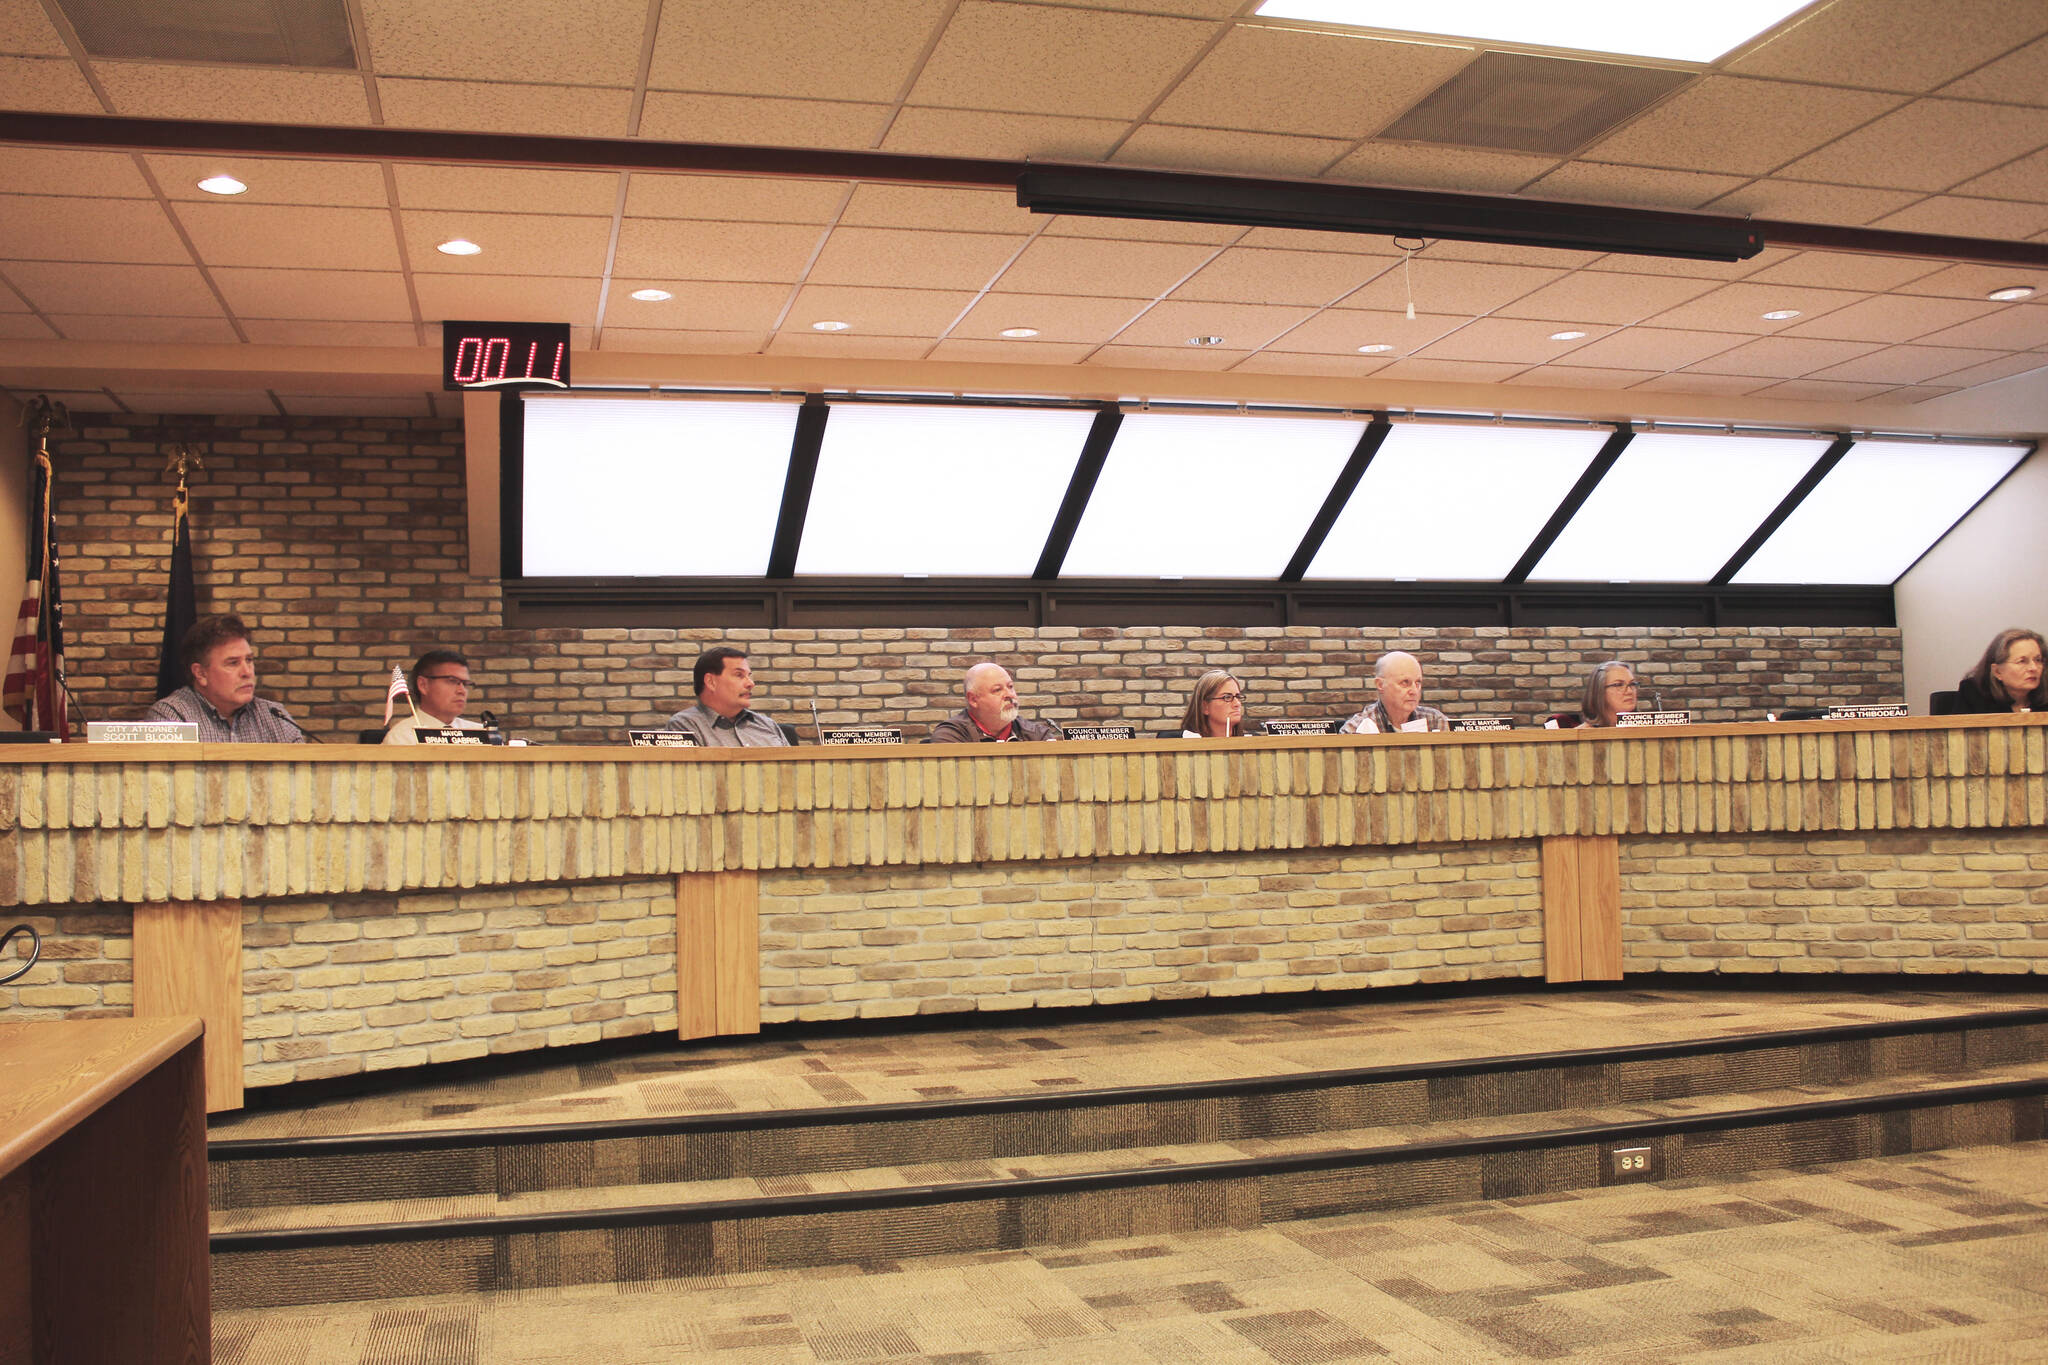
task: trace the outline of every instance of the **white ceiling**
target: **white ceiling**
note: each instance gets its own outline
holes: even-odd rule
[[[1007,191],[843,181],[152,154],[0,144],[0,386],[32,390],[90,343],[143,344],[158,367],[109,366],[104,385],[62,393],[75,407],[200,410],[241,403],[291,412],[456,413],[430,385],[440,318],[567,320],[586,354],[810,357],[1060,366],[1091,392],[1103,370],[1511,386],[1504,393],[1555,390],[1833,403],[1893,410],[2048,366],[2048,271],[1774,248],[1734,265],[1434,242],[1408,262],[1386,237],[1029,215]],[[663,139],[1009,159],[1035,158],[1437,188],[2048,243],[2048,5],[2039,0],[1825,0],[1692,78],[1660,103],[1566,158],[1383,141],[1374,135],[1477,56],[1479,46],[1310,31],[1250,18],[1251,0],[587,0],[572,7],[535,0],[350,0],[361,72],[90,59],[51,0],[0,0],[0,104],[22,111]],[[250,381],[219,348],[244,348],[250,372],[274,372],[277,347],[330,347],[319,382]],[[195,181],[226,170],[251,186],[232,201],[202,194]],[[201,355],[217,393],[159,375]],[[1989,302],[1993,286],[2039,285],[2032,301]],[[359,348],[419,348],[421,363],[394,372],[387,352]],[[467,259],[433,250],[454,235],[485,247]],[[674,293],[665,303],[628,298],[648,285]]]

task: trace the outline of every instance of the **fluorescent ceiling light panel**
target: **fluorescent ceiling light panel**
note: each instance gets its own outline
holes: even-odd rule
[[[1538,48],[1618,54],[1707,64],[1807,6],[1812,0],[1719,0],[1715,4],[1684,5],[1642,0],[1554,0],[1533,4],[1526,0],[1435,0],[1419,6],[1414,0],[1266,0],[1256,11],[1262,17],[1291,19],[1394,32],[1505,43]]]
[[[1352,420],[1137,413],[1125,416],[1062,567],[1062,577],[1277,578],[1288,563],[1365,428],[1365,422]]]
[[[2026,456],[2025,446],[1976,446],[1894,441],[1859,441],[1733,579],[1737,584],[1892,584]],[[2016,564],[2030,559],[2030,551],[2022,551]]]
[[[524,402],[523,573],[528,576],[761,576],[767,570],[798,413],[796,403],[691,401],[626,398],[531,398]]]
[[[1315,579],[1499,581],[1506,576],[1611,434],[1604,430],[1461,426],[1394,423],[1304,577]]]
[[[796,567],[799,574],[1029,577],[1036,567],[1095,415],[1083,410],[977,408],[841,403],[830,409]]]
[[[1529,576],[1532,581],[1708,582],[1728,561],[1828,447],[1826,439],[1651,433],[1637,435]]]

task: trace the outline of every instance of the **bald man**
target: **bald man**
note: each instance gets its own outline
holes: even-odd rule
[[[1018,716],[1016,687],[1009,673],[994,662],[982,661],[969,668],[963,682],[965,709],[934,726],[924,743],[955,742],[959,743],[1058,740],[1062,735],[1055,725]]]
[[[1449,729],[1449,720],[1440,710],[1419,704],[1422,693],[1422,674],[1419,662],[1411,653],[1392,651],[1381,656],[1375,665],[1374,676],[1378,696],[1374,704],[1353,716],[1340,727],[1340,733],[1391,733],[1403,731],[1443,731]]]

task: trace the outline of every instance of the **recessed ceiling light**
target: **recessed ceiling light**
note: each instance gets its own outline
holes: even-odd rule
[[[230,175],[221,174],[208,177],[197,182],[197,187],[210,194],[230,196],[244,193],[248,188],[245,183]]]
[[[1000,337],[1011,339],[1027,339],[1036,337],[1040,334],[1038,329],[1027,327],[1014,327],[1001,330]]]
[[[1378,354],[1388,352],[1394,349],[1391,344],[1383,343],[1373,343],[1357,347],[1358,352],[1364,354]]]
[[[1187,345],[1198,347],[1211,347],[1223,345],[1225,338],[1215,335],[1198,335],[1187,339]]]
[[[816,321],[811,325],[813,329],[823,332],[839,332],[850,330],[851,324],[844,321],[834,320]]]
[[[1588,334],[1580,330],[1565,330],[1551,334],[1550,339],[1554,341],[1569,341],[1583,338]]]
[[[2021,285],[1997,288],[1988,294],[1987,298],[1993,301],[2013,301],[2031,297],[2037,292],[2035,286]]]
[[[1801,315],[1801,310],[1793,309],[1781,309],[1764,312],[1762,319],[1775,321],[1793,319]]]
[[[652,302],[670,300],[673,296],[671,292],[656,288],[646,288],[633,291],[630,297],[636,300]]]
[[[1530,45],[1709,63],[1803,8],[1810,0],[1724,0],[1712,5],[1687,6],[1631,3],[1582,3],[1563,5],[1532,5],[1513,0],[1437,0],[1425,7],[1384,3],[1366,5],[1357,0],[1265,0],[1256,10],[1260,16]]]
[[[456,238],[439,244],[436,249],[442,253],[454,256],[472,256],[480,253],[482,249],[479,245],[466,239]]]

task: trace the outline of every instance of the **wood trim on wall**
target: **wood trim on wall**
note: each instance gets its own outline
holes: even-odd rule
[[[203,1021],[206,1106],[208,1113],[240,1108],[243,1101],[243,1065],[242,908],[239,900],[139,902],[134,909],[134,1018],[197,1016]]]

